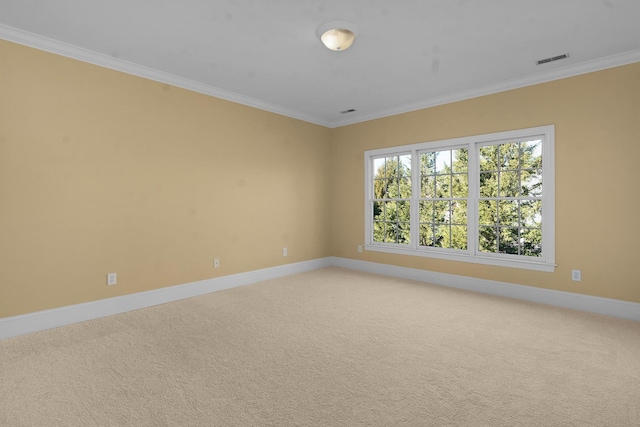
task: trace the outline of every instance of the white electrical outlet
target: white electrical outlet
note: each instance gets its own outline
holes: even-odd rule
[[[358,253],[362,253],[363,251],[363,247],[362,245],[358,245],[357,248]]]
[[[107,286],[116,285],[117,281],[117,277],[116,273],[108,273],[107,276]]]
[[[219,268],[220,266],[220,259],[218,258],[214,258],[213,265],[214,268]]]
[[[283,248],[282,254],[286,257],[288,255],[288,251],[287,248]]]
[[[581,281],[581,270],[572,270],[572,274],[571,275],[572,281]]]

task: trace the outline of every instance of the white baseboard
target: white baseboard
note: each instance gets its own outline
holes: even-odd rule
[[[13,337],[157,305],[272,279],[332,266],[418,281],[443,286],[456,288],[573,309],[637,321],[640,321],[640,304],[618,300],[559,291],[469,277],[336,257],[328,257],[210,279],[117,297],[68,306],[0,319],[0,339]]]
[[[331,266],[331,258],[319,259],[285,265],[215,278],[127,295],[78,304],[0,319],[0,339],[12,337],[95,319],[121,313],[175,301],[254,283]]]
[[[462,289],[483,293],[556,306],[636,321],[640,321],[640,304],[631,302],[567,292],[515,284],[442,273],[343,258],[333,257],[330,265],[356,270],[389,276],[419,281],[437,285]]]

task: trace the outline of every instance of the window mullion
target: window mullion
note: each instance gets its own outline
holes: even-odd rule
[[[410,214],[411,246],[414,250],[418,248],[419,236],[419,202],[418,202],[420,195],[420,160],[417,149],[413,149],[411,152],[412,167],[411,182],[412,182],[411,189]]]
[[[470,143],[468,147],[468,192],[467,211],[468,215],[467,219],[468,251],[475,256],[478,252],[478,220],[479,176],[479,149],[478,144]]]
[[[365,216],[365,245],[371,244],[373,240],[373,205],[373,156],[368,156],[365,151],[365,166],[364,170],[365,182],[364,208]]]

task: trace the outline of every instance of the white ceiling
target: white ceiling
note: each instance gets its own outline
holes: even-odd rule
[[[5,39],[323,125],[334,127],[638,61],[640,61],[640,0],[199,0],[0,0],[0,37]],[[354,23],[360,32],[352,48],[343,52],[331,52],[323,46],[315,33],[318,27],[330,20],[345,20]],[[536,60],[567,53],[570,58],[538,66]],[[348,114],[339,113],[348,109],[358,110]]]

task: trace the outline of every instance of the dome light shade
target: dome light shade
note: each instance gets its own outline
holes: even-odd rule
[[[324,45],[329,49],[335,51],[339,51],[348,49],[352,45],[355,38],[355,34],[351,31],[347,29],[331,29],[326,31],[322,34],[321,39]]]
[[[331,21],[322,25],[317,29],[316,34],[327,48],[333,51],[342,51],[348,49],[353,44],[358,33],[358,29],[353,23],[346,21]]]

